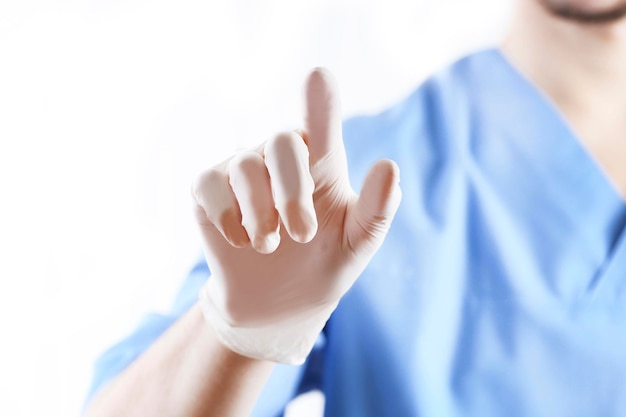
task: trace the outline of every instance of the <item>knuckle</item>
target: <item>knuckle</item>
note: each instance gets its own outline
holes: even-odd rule
[[[280,149],[285,147],[290,148],[299,140],[302,140],[295,132],[285,131],[277,134],[271,139],[267,143],[266,147],[273,150],[276,149]]]
[[[272,157],[273,155],[277,156],[296,155],[308,155],[308,149],[302,137],[293,131],[286,131],[284,132],[280,132],[267,142],[265,151],[266,155]]]
[[[222,172],[215,168],[210,168],[202,172],[201,172],[192,184],[191,189],[192,195],[199,204],[204,200],[203,196],[207,193],[220,187],[225,181],[225,177]]]
[[[259,154],[254,152],[243,152],[238,154],[230,161],[229,166],[229,172],[233,175],[241,175],[248,176],[257,174],[259,169],[263,163],[261,158]]]
[[[231,211],[238,212],[238,208],[233,198],[228,181],[228,177],[225,171],[217,166],[206,170],[200,173],[192,184],[191,191],[192,197],[195,202],[195,211],[196,219],[202,224],[212,224],[219,228],[223,228],[225,219],[232,219]]]

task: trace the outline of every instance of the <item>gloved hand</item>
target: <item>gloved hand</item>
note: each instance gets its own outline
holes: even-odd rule
[[[196,216],[203,236],[206,258],[213,275],[200,293],[200,302],[206,319],[213,326],[220,341],[227,347],[244,356],[292,364],[301,364],[309,353],[319,333],[340,299],[353,284],[383,241],[401,199],[398,165],[389,160],[380,160],[370,169],[359,196],[350,187],[342,137],[339,98],[331,74],[325,69],[315,69],[308,78],[306,85],[306,119],[304,131],[281,133],[254,151],[243,152],[201,174],[193,186],[192,193],[196,203]]]

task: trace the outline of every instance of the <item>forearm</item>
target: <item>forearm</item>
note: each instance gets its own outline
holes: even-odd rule
[[[195,305],[142,355],[121,374],[98,393],[88,408],[85,417],[166,416],[179,416],[184,417],[207,416],[223,417],[248,415],[273,367],[273,363],[255,360],[241,356],[225,348],[215,337],[210,327],[205,322],[199,307]]]

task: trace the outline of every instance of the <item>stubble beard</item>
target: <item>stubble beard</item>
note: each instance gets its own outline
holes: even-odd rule
[[[589,11],[566,3],[549,0],[539,0],[542,6],[554,16],[567,20],[583,24],[592,24],[596,25],[616,23],[622,20],[626,17],[626,1],[620,3],[606,10]]]

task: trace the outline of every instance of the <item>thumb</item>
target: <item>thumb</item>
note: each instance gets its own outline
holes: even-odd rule
[[[382,243],[400,203],[401,197],[401,191],[399,185],[399,169],[394,161],[383,159],[374,164],[367,175],[359,197],[355,204],[351,207],[347,215],[345,236],[350,247],[356,254],[366,252],[372,255]]]

